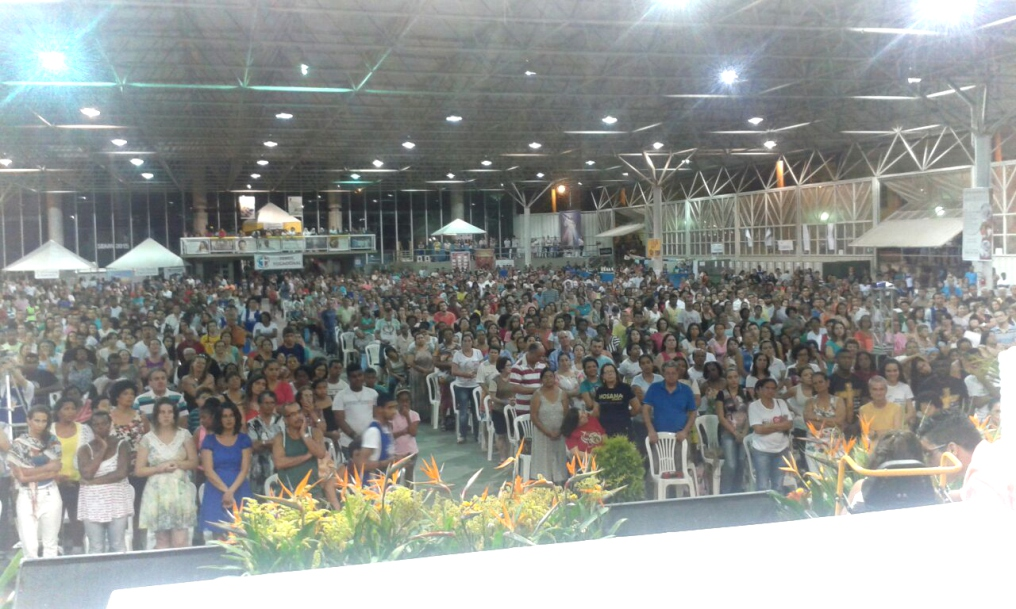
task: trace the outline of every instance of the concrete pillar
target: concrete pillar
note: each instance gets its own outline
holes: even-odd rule
[[[974,163],[972,171],[972,188],[991,188],[992,138],[990,134],[976,133],[972,134],[974,153]],[[977,261],[972,264],[979,277],[984,279],[984,288],[994,290],[993,265],[992,261]],[[994,250],[994,243],[991,248]]]
[[[461,185],[452,185],[450,192],[450,202],[451,218],[449,221],[456,219],[461,219],[465,220],[464,195]]]
[[[652,211],[652,238],[658,240],[662,245],[663,203],[662,186],[658,185],[653,185],[652,192],[653,196]],[[654,271],[658,277],[662,274],[663,266],[662,257],[651,260],[651,264]]]
[[[207,191],[205,185],[204,167],[196,166],[194,170],[194,176],[192,184],[193,216],[192,233],[196,236],[200,236],[204,235],[208,227],[207,198]]]
[[[46,207],[48,219],[48,239],[54,241],[60,245],[64,245],[64,235],[61,202],[61,195],[58,193],[46,193]]]
[[[524,254],[524,266],[528,268],[531,264],[531,253],[532,255],[531,241],[530,216],[531,204],[524,205],[522,245]]]
[[[342,232],[342,214],[340,193],[330,192],[327,193],[328,219],[327,227],[329,231]]]

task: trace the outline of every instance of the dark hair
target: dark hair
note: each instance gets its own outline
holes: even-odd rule
[[[553,370],[548,367],[541,369],[540,376],[540,380],[542,381],[545,376],[549,374],[556,374]]]
[[[939,410],[943,410],[943,403],[939,394],[934,392],[922,392],[916,396],[915,403],[919,406],[922,404],[930,404]]]
[[[923,450],[917,435],[908,430],[893,430],[885,434],[878,440],[873,448],[867,464],[867,469],[877,469],[883,464],[890,461],[906,460],[923,461]]]
[[[347,377],[348,376],[358,372],[363,372],[363,369],[360,363],[356,362],[351,362],[346,368]]]
[[[886,377],[886,369],[888,365],[895,364],[899,372],[899,382],[904,382],[903,377],[903,367],[897,359],[893,358],[887,358],[882,364],[879,371],[881,376]]]
[[[157,430],[158,426],[158,417],[159,409],[164,405],[170,405],[173,409],[173,425],[175,426],[179,416],[178,402],[176,398],[168,397],[164,397],[157,400],[153,405],[152,412],[150,416],[150,420],[153,428]]]
[[[774,387],[778,384],[775,379],[771,377],[768,377],[763,379],[758,380],[756,384],[756,388],[760,388],[766,385],[772,384]]]
[[[564,416],[560,429],[561,437],[566,438],[570,436],[579,425],[580,417],[580,413],[578,409],[569,407]]]
[[[124,380],[116,382],[109,390],[108,395],[110,400],[116,402],[121,394],[127,390],[137,391],[134,381]]]
[[[584,369],[590,362],[598,366],[599,368],[599,363],[596,358],[595,358],[591,356],[586,356],[582,361],[582,368]]]
[[[210,414],[214,417],[221,407],[220,399],[213,397],[207,399],[204,405],[200,409],[200,411]]]
[[[105,418],[111,422],[111,416],[108,411],[100,410],[93,410],[91,415],[88,421],[88,425],[94,427],[96,417],[97,418]]]
[[[69,402],[73,404],[76,410],[80,409],[81,405],[79,401],[73,397],[67,396],[61,396],[55,403],[53,407],[53,412],[54,418],[59,411],[60,411],[64,404]]]
[[[505,357],[500,357],[497,362],[495,366],[497,371],[500,372],[507,366],[512,366],[512,359]]]
[[[224,433],[224,429],[222,423],[222,417],[224,412],[228,410],[233,412],[235,419],[234,435],[239,435],[241,432],[241,428],[244,422],[243,416],[237,406],[230,402],[224,402],[216,413],[213,428],[214,433],[218,435]]]
[[[44,413],[47,417],[47,426],[44,432],[43,440],[48,443],[49,439],[51,436],[50,427],[53,422],[53,414],[48,406],[41,405],[37,405],[30,408],[26,416],[26,420],[30,420],[35,414]]]
[[[274,400],[278,401],[276,394],[272,391],[267,389],[258,395],[257,401],[259,405],[263,403],[269,397]]]
[[[925,419],[922,425],[921,437],[935,445],[941,445],[953,442],[965,449],[972,452],[983,439],[980,433],[967,416],[961,413],[944,410]]]

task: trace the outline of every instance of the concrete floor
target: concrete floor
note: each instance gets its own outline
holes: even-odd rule
[[[438,467],[442,469],[442,479],[452,487],[454,493],[458,494],[469,480],[478,470],[483,470],[469,491],[469,496],[482,494],[485,486],[493,493],[500,485],[511,477],[512,471],[511,466],[499,471],[494,469],[499,463],[496,454],[493,461],[486,461],[486,450],[481,451],[478,443],[470,441],[460,445],[456,443],[456,436],[454,432],[435,431],[430,427],[421,425],[417,437],[419,456],[415,470],[416,480],[425,479],[420,467],[420,462],[424,460],[429,462],[432,457],[436,460]]]

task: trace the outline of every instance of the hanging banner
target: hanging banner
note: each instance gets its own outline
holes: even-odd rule
[[[241,221],[251,220],[255,220],[255,197],[252,195],[241,195],[238,197],[239,215]]]
[[[720,255],[724,254],[724,243],[710,243],[710,253],[714,255]]]
[[[465,272],[469,270],[470,264],[470,256],[469,252],[464,252],[456,251],[451,253],[451,261],[453,269]]]
[[[580,235],[581,219],[581,213],[577,210],[564,211],[559,213],[559,243],[562,248],[575,248],[582,247],[584,242]]]
[[[993,236],[992,211],[990,197],[990,188],[969,188],[963,190],[963,214],[962,259],[966,261],[988,261],[992,260]]]
[[[297,218],[303,219],[303,205],[302,196],[287,196],[287,210],[289,214]]]
[[[133,269],[133,277],[154,277],[159,275],[159,268],[139,268],[137,269]]]
[[[259,254],[254,257],[254,268],[258,271],[265,271],[291,269],[304,269],[303,254]]]
[[[647,252],[646,257],[652,260],[662,260],[662,244],[660,239],[651,238],[647,240]]]
[[[35,270],[34,273],[34,279],[60,279],[60,270]]]
[[[781,252],[790,252],[794,251],[794,244],[793,240],[777,240],[778,250]]]

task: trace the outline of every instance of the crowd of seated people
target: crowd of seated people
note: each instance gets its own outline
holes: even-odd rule
[[[906,429],[917,434],[930,461],[948,449],[968,464],[978,441],[967,415],[998,425],[998,390],[987,365],[1016,340],[1016,291],[982,291],[964,280],[962,290],[917,286],[900,292],[895,311],[876,308],[871,286],[858,278],[824,279],[808,271],[695,276],[678,287],[638,265],[628,265],[609,283],[569,268],[397,275],[383,271],[347,276],[306,273],[253,274],[235,283],[186,277],[130,283],[92,280],[73,285],[26,280],[5,280],[0,304],[2,395],[14,428],[0,435],[0,448],[6,455],[1,498],[29,557],[76,551],[121,551],[129,547],[178,547],[223,534],[217,523],[229,519],[232,507],[277,482],[291,488],[309,474],[322,501],[338,506],[334,475],[345,466],[377,471],[399,462],[411,480],[418,429],[432,418],[429,378],[439,384],[439,420],[460,444],[478,441],[478,418],[491,421],[497,454],[506,459],[515,418],[527,414],[532,424],[530,475],[562,483],[568,454],[591,450],[609,436],[627,436],[643,453],[667,434],[696,443],[695,418],[714,414],[724,463],[718,491],[745,491],[750,455],[757,489],[781,488],[780,462],[811,425],[827,438],[856,436],[863,417],[875,438]]]

